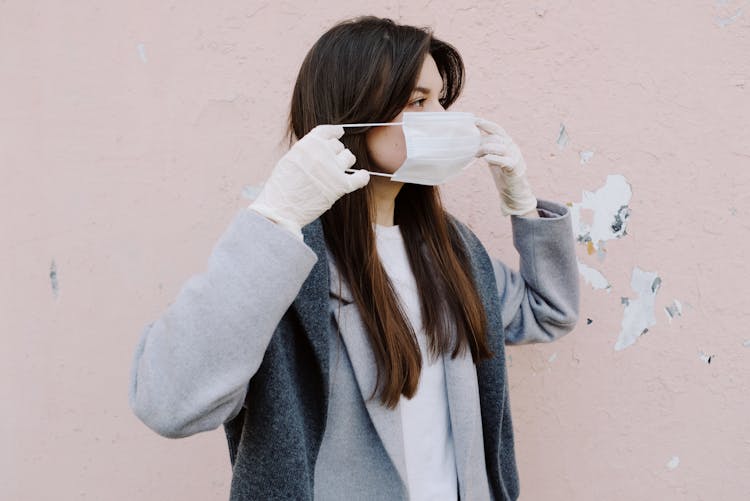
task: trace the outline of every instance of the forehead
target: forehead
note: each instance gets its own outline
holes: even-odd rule
[[[439,91],[443,84],[443,82],[435,62],[431,55],[427,54],[423,63],[417,83],[417,87],[422,87],[430,90]]]

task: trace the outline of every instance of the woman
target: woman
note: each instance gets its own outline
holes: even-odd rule
[[[212,251],[206,272],[191,277],[161,317],[147,326],[136,349],[131,373],[130,406],[143,422],[162,436],[177,438],[225,426],[233,469],[231,499],[516,499],[519,493],[503,344],[549,342],[571,332],[577,320],[578,284],[570,217],[564,206],[535,199],[526,180],[524,161],[516,145],[499,125],[478,118],[475,125],[485,132],[477,156],[487,160],[499,190],[502,213],[511,215],[514,243],[521,257],[519,273],[490,257],[470,229],[442,209],[436,186],[396,182],[375,174],[395,172],[406,157],[401,127],[360,127],[347,130],[339,124],[398,123],[406,112],[444,111],[458,98],[465,69],[457,51],[425,29],[398,25],[387,19],[363,17],[338,23],[318,40],[303,62],[293,93],[289,125],[290,149],[279,161],[256,201],[238,213]]]

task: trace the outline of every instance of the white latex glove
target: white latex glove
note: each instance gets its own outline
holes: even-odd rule
[[[522,215],[534,211],[537,206],[537,200],[532,192],[526,176],[526,165],[519,148],[503,128],[495,123],[478,117],[475,125],[488,134],[481,136],[480,147],[476,156],[484,159],[489,165],[496,185],[501,197],[501,207],[503,215]]]
[[[343,172],[356,162],[355,156],[338,139],[345,133],[342,125],[326,125],[317,126],[296,142],[278,162],[257,198],[248,208],[254,210],[294,233],[298,238],[303,239],[301,228],[314,220],[327,210],[342,196],[364,186],[369,182],[370,176],[366,170],[357,170],[353,175]]]

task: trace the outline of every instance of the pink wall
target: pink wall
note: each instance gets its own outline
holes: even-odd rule
[[[509,348],[512,404],[523,500],[737,500],[750,498],[750,320],[747,249],[750,242],[750,2],[735,0],[705,2],[481,1],[469,3],[388,1],[375,8],[363,0],[321,3],[279,2],[69,2],[0,0],[0,270],[0,326],[4,353],[0,369],[0,499],[226,499],[230,480],[229,460],[222,429],[172,441],[152,433],[131,414],[127,402],[129,365],[141,328],[165,308],[189,276],[202,270],[214,242],[276,162],[292,84],[307,49],[334,21],[364,12],[434,27],[437,35],[455,44],[465,57],[469,77],[464,97],[454,109],[471,111],[501,124],[522,148],[537,196],[574,204],[583,225],[575,231],[594,235],[590,248],[578,246],[583,281],[582,320],[576,331],[556,343]],[[482,164],[443,189],[449,208],[472,226],[493,253],[517,263],[490,174]],[[624,237],[613,238],[614,211],[629,211]]]

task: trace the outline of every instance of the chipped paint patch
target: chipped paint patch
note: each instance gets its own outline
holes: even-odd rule
[[[557,357],[557,353],[555,352],[548,358],[548,362],[553,362]]]
[[[669,322],[671,323],[672,319],[676,317],[681,317],[683,312],[682,305],[677,299],[674,299],[671,305],[666,306],[665,309]]]
[[[743,342],[743,347],[750,348],[750,339],[748,339]]]
[[[143,63],[147,63],[147,60],[145,52],[145,46],[143,43],[139,43],[138,45],[137,43],[137,50],[140,58]]]
[[[594,156],[594,152],[592,151],[582,151],[579,153],[580,157],[580,164],[583,165],[589,162],[592,157]]]
[[[609,293],[611,290],[611,286],[607,279],[603,276],[601,272],[578,261],[578,268],[579,272],[587,283],[591,285],[594,289],[605,290]]]
[[[724,27],[735,22],[739,18],[743,12],[748,2],[744,2],[743,5],[732,12],[734,8],[728,5],[731,2],[725,1],[723,2],[717,2],[717,6],[720,7],[723,12],[715,17],[716,24],[722,27]]]
[[[604,246],[604,242],[600,241],[599,243],[599,247],[596,251],[597,255],[597,259],[601,262],[603,262],[606,256],[606,252],[607,252]]]
[[[651,286],[652,292],[656,293],[660,287],[662,282],[661,278],[657,276],[654,280]]]
[[[559,149],[563,149],[567,145],[569,141],[569,137],[564,124],[560,122],[560,128],[557,140],[557,144]]]
[[[626,297],[621,298],[621,302],[625,307],[620,334],[615,346],[616,352],[634,344],[638,337],[647,332],[650,327],[656,324],[655,311],[655,300],[657,292],[661,285],[661,281],[656,272],[646,272],[635,266],[631,279],[631,288],[639,295],[634,300]]]
[[[623,175],[608,175],[604,186],[594,192],[583,191],[581,203],[570,203],[573,227],[579,243],[585,244],[590,255],[603,248],[603,243],[609,240],[621,238],[627,234],[626,230],[630,212],[629,204],[632,196],[632,188]],[[593,221],[589,224],[581,219],[581,209],[593,211]]]
[[[674,456],[667,462],[666,466],[668,469],[673,470],[677,468],[679,464],[680,461],[678,456]]]
[[[256,199],[260,193],[263,187],[264,183],[259,184],[261,185],[247,185],[243,188],[242,192],[242,196],[247,199],[252,200]]]
[[[715,356],[716,355],[709,355],[704,352],[701,349],[699,352],[699,359],[708,364],[711,364],[712,361]]]
[[[572,361],[575,366],[580,366],[581,361],[580,358],[577,357],[575,351],[572,351],[571,353],[571,357]]]
[[[55,261],[54,262],[54,258],[51,263],[50,270],[49,274],[52,288],[53,294],[55,298],[59,297],[59,287],[57,269]]]

